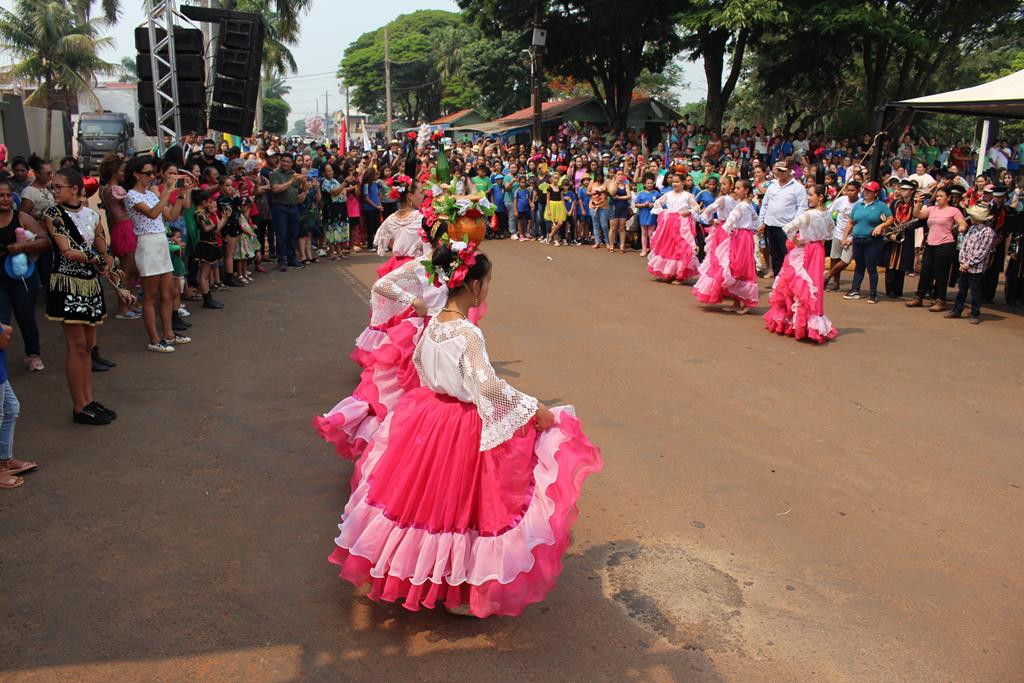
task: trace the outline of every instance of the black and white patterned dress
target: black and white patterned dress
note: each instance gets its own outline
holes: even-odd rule
[[[51,243],[53,265],[46,305],[47,319],[68,324],[80,324],[95,326],[101,324],[106,314],[105,304],[98,272],[94,266],[68,259],[53,239]],[[75,212],[71,212],[58,205],[46,210],[43,215],[53,223],[55,235],[67,237],[70,251],[91,251],[99,214],[86,206]]]

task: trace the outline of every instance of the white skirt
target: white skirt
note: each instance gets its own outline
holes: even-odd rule
[[[141,277],[154,276],[173,272],[169,248],[166,236],[158,233],[149,233],[138,236],[135,254],[136,266]]]

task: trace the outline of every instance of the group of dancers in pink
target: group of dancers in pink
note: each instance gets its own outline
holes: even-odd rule
[[[758,228],[758,213],[752,202],[753,186],[748,179],[735,180],[730,193],[724,193],[702,211],[692,194],[685,190],[681,177],[673,174],[670,178],[672,189],[655,201],[654,211],[658,213],[657,229],[652,237],[647,271],[661,281],[679,283],[697,277],[692,293],[703,304],[716,305],[728,300],[732,304],[725,310],[742,315],[757,307],[759,299],[755,255],[755,234]],[[781,335],[823,343],[836,337],[838,332],[824,313],[825,241],[833,235],[834,224],[826,206],[825,189],[819,185],[808,188],[808,210],[784,227],[787,238],[787,256],[773,283],[768,310],[763,316],[766,329]],[[701,263],[697,257],[697,220],[710,224],[705,245],[705,258]]]
[[[445,218],[429,223],[415,210],[422,198],[419,182],[411,181],[401,188],[403,214],[382,225],[388,245],[397,250],[372,289],[370,324],[359,338],[353,357],[363,368],[357,389],[328,412],[313,419],[315,429],[343,458],[356,461],[350,489],[330,561],[340,567],[340,576],[358,586],[369,584],[369,599],[400,603],[408,610],[441,607],[455,613],[481,617],[518,614],[547,595],[561,572],[584,478],[602,468],[601,452],[585,436],[571,406],[549,408],[498,377],[489,360],[483,334],[476,324],[485,307],[491,276],[491,260],[473,244],[449,235]]]

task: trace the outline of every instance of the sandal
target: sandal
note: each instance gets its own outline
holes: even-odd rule
[[[6,468],[0,468],[0,475],[5,474],[12,476],[33,470],[38,467],[38,463],[11,458],[8,462]]]
[[[24,484],[24,479],[20,477],[8,475],[5,479],[1,474],[0,477],[0,489],[12,489],[20,487]]]

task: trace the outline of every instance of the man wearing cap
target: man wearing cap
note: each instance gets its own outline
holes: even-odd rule
[[[959,290],[951,311],[944,316],[948,318],[961,318],[969,289],[971,296],[971,324],[979,324],[982,299],[982,287],[985,271],[996,235],[990,224],[992,217],[987,208],[981,205],[975,205],[966,210],[971,223],[960,246],[958,280]]]
[[[777,277],[781,271],[786,253],[786,237],[783,227],[793,221],[808,208],[806,191],[801,184],[793,180],[788,164],[784,162],[777,162],[774,167],[776,181],[768,185],[759,211],[759,224],[763,229],[767,241],[773,276]]]
[[[1005,206],[1007,191],[1006,186],[998,185],[992,187],[988,206],[995,237],[992,247],[991,261],[985,270],[982,285],[982,297],[985,303],[992,303],[995,298],[998,283],[999,275],[1004,269],[1006,258],[1006,248],[1013,222],[1009,215],[1012,210]]]
[[[905,275],[914,272],[915,258],[915,235],[918,222],[914,205],[914,197],[919,185],[913,180],[904,180],[899,183],[899,189],[890,203],[894,223],[886,233],[885,252],[885,293],[888,298],[898,298],[903,296]]]
[[[271,209],[277,245],[277,257],[280,271],[286,271],[286,266],[300,269],[304,267],[298,260],[296,250],[299,231],[299,205],[305,200],[308,186],[305,174],[297,173],[294,169],[294,159],[290,153],[280,155],[279,168],[269,175],[272,197]]]

